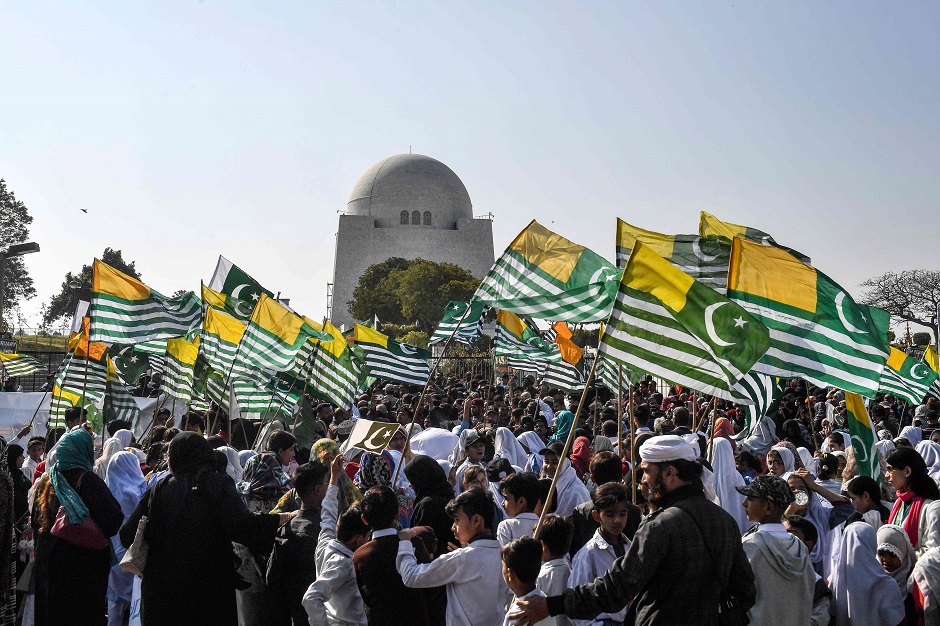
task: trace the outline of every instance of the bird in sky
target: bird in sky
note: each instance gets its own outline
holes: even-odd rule
[[[83,208],[80,208],[80,212],[81,211],[86,214],[88,213],[87,209]]]

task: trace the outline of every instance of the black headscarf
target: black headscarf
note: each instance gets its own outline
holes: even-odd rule
[[[428,456],[418,454],[404,467],[404,472],[415,492],[416,503],[426,497],[437,497],[444,498],[448,501],[454,498],[454,491],[443,469],[437,461]]]
[[[168,455],[170,471],[175,476],[212,468],[215,461],[212,447],[202,435],[190,431],[178,433],[170,442]]]
[[[16,461],[19,457],[24,455],[24,449],[20,446],[16,444],[10,444],[7,448],[6,455],[6,459],[10,473],[14,475],[21,472],[16,466]]]

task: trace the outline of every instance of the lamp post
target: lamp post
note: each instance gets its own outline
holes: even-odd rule
[[[25,243],[11,245],[5,250],[0,250],[0,326],[3,326],[3,316],[5,301],[5,269],[6,259],[17,257],[36,252],[40,250],[39,244],[34,242],[29,242]]]

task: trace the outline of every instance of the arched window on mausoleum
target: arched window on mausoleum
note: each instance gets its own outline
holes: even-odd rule
[[[426,225],[431,225],[431,212],[429,211],[425,211],[423,217],[423,224]]]
[[[408,225],[409,223],[409,216],[408,211],[401,211],[400,216],[400,224],[403,225]]]
[[[411,220],[412,225],[420,225],[421,223],[421,213],[418,211],[413,211],[412,214],[412,222]]]

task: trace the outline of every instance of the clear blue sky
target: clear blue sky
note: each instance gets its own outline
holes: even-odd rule
[[[0,5],[0,174],[36,218],[31,233],[43,251],[26,259],[40,295],[22,308],[31,324],[69,270],[76,271],[109,246],[122,249],[150,286],[168,294],[210,278],[218,254],[224,254],[313,319],[325,314],[326,284],[331,278],[338,217],[358,176],[377,160],[412,149],[447,163],[465,182],[477,214],[493,212],[497,255],[531,218],[613,260],[615,216],[642,227],[668,233],[694,233],[700,209],[768,231],[780,242],[811,255],[817,267],[857,294],[858,283],[885,270],[938,267],[940,111],[940,4],[924,2],[735,2],[297,3],[201,2],[122,3],[8,2]]]

